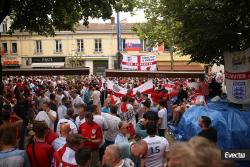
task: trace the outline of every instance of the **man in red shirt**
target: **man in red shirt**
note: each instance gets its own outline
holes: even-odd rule
[[[155,88],[153,94],[152,92],[151,96],[153,103],[158,103],[159,101],[159,92],[158,88]]]
[[[79,133],[83,138],[82,147],[85,148],[91,149],[92,153],[92,157],[91,166],[94,167],[98,167],[100,163],[99,162],[99,145],[101,144],[103,137],[103,133],[101,128],[98,124],[93,121],[93,114],[89,112],[88,111],[85,115],[85,120],[86,122],[80,125],[79,129]]]
[[[30,161],[31,162],[31,166],[36,167],[50,167],[52,158],[54,152],[53,147],[45,142],[45,136],[47,132],[48,127],[46,123],[44,121],[40,121],[40,122],[35,123],[33,129],[35,133],[34,139],[33,139],[32,143],[29,144],[26,150],[27,153]]]

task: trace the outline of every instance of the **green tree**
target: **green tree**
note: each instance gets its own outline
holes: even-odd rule
[[[147,19],[147,23],[141,23],[137,24],[133,27],[133,31],[135,31],[140,38],[149,40],[149,44],[150,46],[161,45],[164,43],[165,46],[169,46],[170,47],[171,69],[173,69],[173,56],[174,48],[173,50],[175,34],[174,33],[179,26],[180,28],[180,22],[176,22],[175,20],[170,17],[162,15],[165,7],[165,5],[159,0],[151,1],[153,0],[138,0],[138,8],[144,9],[145,17]]]
[[[147,16],[153,13],[158,13],[158,19],[167,30],[165,32],[171,34],[172,39],[170,40],[183,55],[191,55],[192,61],[211,64],[216,63],[223,63],[223,53],[226,51],[239,51],[250,47],[250,0],[239,0],[235,1],[231,0],[158,0],[157,2],[159,7],[151,11],[152,8],[147,6],[145,10]],[[152,24],[151,32],[154,32],[156,24]],[[154,1],[146,0],[147,2],[152,3],[155,7]],[[155,20],[148,19],[151,24]],[[170,24],[168,23],[170,19]]]
[[[75,26],[80,22],[78,21],[84,19],[84,24],[87,25],[89,18],[99,18],[108,19],[112,14],[113,10],[118,11],[131,11],[135,4],[135,0],[0,0],[0,24],[6,16],[11,16],[12,22],[10,29],[12,33],[16,30],[32,32],[36,32],[40,35],[54,35],[55,30],[65,30],[74,31]]]

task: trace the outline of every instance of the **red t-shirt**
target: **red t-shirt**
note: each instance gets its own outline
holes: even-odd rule
[[[47,143],[51,145],[53,141],[57,138],[58,138],[58,136],[53,130],[49,129],[48,132],[48,133],[45,137],[46,144]]]
[[[151,94],[152,101],[155,103],[158,103],[159,101],[158,97],[159,97],[158,93],[156,92],[155,92]]]
[[[34,145],[34,149],[37,159],[38,162],[40,167],[50,167],[54,151],[53,147],[45,142],[35,142]],[[29,144],[26,150],[27,153],[32,167],[36,167],[37,166],[36,163],[32,149],[32,144]]]
[[[177,90],[173,90],[169,95],[170,98],[178,96],[178,91]]]
[[[161,91],[158,95],[158,98],[161,99],[162,99],[165,93]]]
[[[91,124],[89,124],[85,122],[86,123],[81,124],[79,128],[79,133],[83,138],[92,139],[101,139],[102,141],[103,135],[102,131],[99,125],[94,122]],[[82,144],[82,146],[87,148],[94,149],[98,149],[99,145],[98,143],[87,142],[83,141]]]

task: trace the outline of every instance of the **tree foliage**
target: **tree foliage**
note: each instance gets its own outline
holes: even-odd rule
[[[145,8],[146,15],[157,14],[157,19],[152,18],[148,19],[147,25],[151,25],[151,31],[142,31],[146,34],[155,34],[156,37],[158,24],[166,28],[166,34],[170,33],[171,40],[183,55],[191,55],[192,61],[207,63],[223,63],[223,53],[226,51],[239,51],[250,47],[250,0],[239,0],[235,1],[231,0],[159,0],[158,8],[152,10],[150,6],[151,0],[145,0],[149,3],[141,7]]]
[[[162,14],[164,7],[160,0],[155,0],[152,4],[152,0],[138,0],[138,7],[144,10],[146,20],[148,21],[145,23],[140,23],[136,24],[133,28],[133,32],[134,30],[140,38],[149,40],[149,45],[153,46],[156,44],[160,44],[164,43],[168,45],[171,45],[173,40],[173,33],[172,33],[178,24],[177,22],[173,22],[172,18],[167,19],[163,19]]]
[[[36,32],[41,35],[54,35],[55,30],[67,30],[74,31],[74,28],[79,22],[82,18],[87,26],[89,18],[98,18],[109,19],[112,14],[113,10],[118,11],[131,11],[135,4],[135,0],[0,0],[1,7],[0,8],[0,22],[2,22],[6,15],[10,16],[13,21],[10,28],[11,32],[18,30],[32,32]]]

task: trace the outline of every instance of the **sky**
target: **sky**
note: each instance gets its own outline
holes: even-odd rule
[[[120,21],[124,20],[124,18],[125,20],[126,18],[128,23],[132,23],[145,22],[146,20],[144,16],[144,12],[142,10],[138,10],[136,11],[135,12],[134,10],[133,15],[131,13],[127,12],[120,12]],[[90,22],[91,23],[110,23],[110,20],[107,20],[105,21],[101,19],[93,19],[89,20]],[[116,19],[116,13],[115,13],[111,16],[114,16]]]

